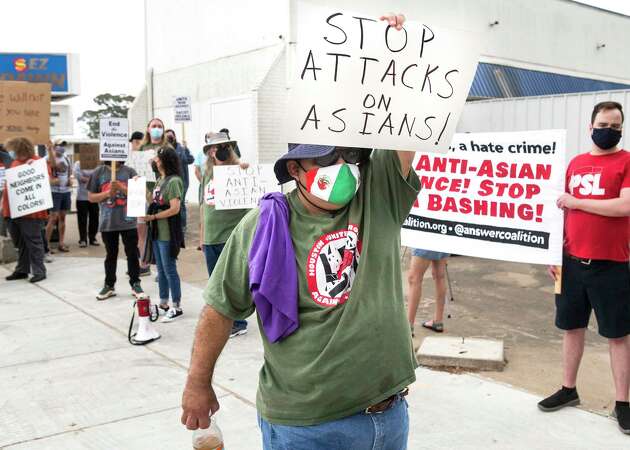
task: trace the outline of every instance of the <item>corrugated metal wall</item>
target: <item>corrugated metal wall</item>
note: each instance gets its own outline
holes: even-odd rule
[[[622,104],[627,118],[630,113],[630,90],[618,90],[616,91],[604,91],[548,96],[514,98],[510,99],[477,101],[466,103],[457,128],[457,132],[473,132],[516,131],[550,129],[567,129],[567,161],[576,155],[590,150],[591,146],[590,134],[588,128],[593,107],[598,102],[609,100],[616,101]],[[630,140],[624,135],[620,144],[624,149],[630,144]]]

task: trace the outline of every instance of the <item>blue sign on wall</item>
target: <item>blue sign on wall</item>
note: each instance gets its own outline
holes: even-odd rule
[[[68,55],[58,54],[9,53],[0,53],[0,80],[15,81],[40,82],[46,82],[51,84],[51,89],[52,93],[63,93],[68,92]]]

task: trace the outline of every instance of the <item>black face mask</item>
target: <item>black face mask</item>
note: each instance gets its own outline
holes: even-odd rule
[[[176,142],[176,138],[169,136],[167,139],[168,143],[169,143],[173,146],[175,146]]]
[[[227,146],[223,146],[216,150],[215,157],[217,160],[223,162],[228,160],[230,155],[230,150]]]
[[[604,150],[608,150],[614,148],[618,144],[620,140],[622,135],[621,130],[617,130],[610,128],[594,128],[592,131],[592,139],[596,146]]]

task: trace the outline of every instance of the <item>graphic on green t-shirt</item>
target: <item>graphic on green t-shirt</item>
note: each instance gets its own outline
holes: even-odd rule
[[[419,179],[412,169],[406,179],[401,175],[398,154],[393,151],[375,151],[370,162],[361,168],[361,187],[350,205],[336,215],[309,213],[294,191],[287,195],[290,213],[290,228],[298,277],[298,297],[299,329],[279,343],[271,344],[263,334],[264,363],[260,373],[257,406],[260,415],[271,423],[306,426],[347,417],[396,393],[415,381],[416,364],[404,304],[400,255],[400,229],[419,191]],[[204,300],[220,313],[232,319],[244,319],[256,311],[249,289],[248,257],[260,214],[257,208],[250,211],[236,227],[226,245],[204,292]]]
[[[178,198],[182,200],[184,190],[183,181],[179,176],[173,176],[169,178],[160,178],[156,183],[156,185],[153,191],[153,200],[157,202],[160,205],[168,205],[172,199]],[[158,240],[166,241],[170,241],[170,233],[168,219],[167,218],[157,220],[158,236]]]

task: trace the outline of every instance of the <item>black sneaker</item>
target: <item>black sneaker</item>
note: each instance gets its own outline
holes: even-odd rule
[[[539,402],[538,407],[541,411],[548,412],[553,412],[568,406],[576,406],[580,404],[580,400],[576,389],[571,390],[564,387],[552,395]]]
[[[11,281],[24,279],[28,278],[28,274],[27,273],[15,272],[10,275],[6,277],[5,278],[6,281]]]
[[[234,324],[231,329],[231,331],[229,337],[231,338],[246,334],[247,332],[247,325],[238,324]]]
[[[630,406],[628,402],[616,402],[616,405],[613,411],[613,417],[617,418],[619,428],[622,433],[626,434],[630,434]]]
[[[99,293],[97,294],[96,299],[100,301],[112,297],[116,296],[116,294],[114,288],[110,286],[105,285]]]
[[[42,274],[38,275],[35,275],[30,278],[30,283],[36,283],[46,279],[46,275]]]
[[[162,323],[168,323],[173,321],[178,317],[179,317],[184,314],[183,313],[182,309],[177,307],[171,307],[169,309],[161,320]]]

